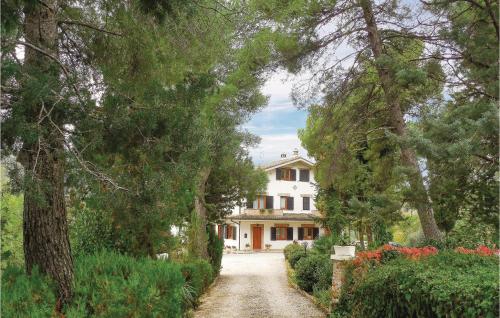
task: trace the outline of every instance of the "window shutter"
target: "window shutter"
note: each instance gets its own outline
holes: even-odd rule
[[[280,168],[276,168],[276,180],[281,180],[281,170]]]
[[[291,169],[290,172],[290,180],[292,181],[296,181],[296,169]]]
[[[288,227],[287,230],[287,239],[288,241],[292,241],[293,239],[293,227]]]
[[[237,230],[236,226],[233,226],[232,235],[232,239],[234,240],[238,239],[236,238],[237,234]]]
[[[287,210],[294,210],[294,197],[287,197]]]
[[[299,180],[302,182],[309,182],[309,170],[307,169],[301,169],[300,172]]]
[[[275,208],[273,206],[273,196],[266,196],[266,207],[267,209],[271,209]]]
[[[317,239],[319,236],[319,228],[315,227],[313,229],[313,239]]]
[[[219,224],[217,225],[218,229],[218,238],[221,239],[223,238],[223,228],[221,224]]]
[[[227,238],[227,225],[224,224],[223,227],[223,238]]]
[[[304,228],[300,227],[298,229],[298,240],[303,240],[304,238]]]
[[[275,227],[271,227],[271,241],[276,241],[276,229]]]
[[[303,197],[303,210],[310,210],[310,197]]]

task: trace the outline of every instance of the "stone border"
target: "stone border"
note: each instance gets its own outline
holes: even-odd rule
[[[285,260],[286,269],[287,275],[287,279],[289,286],[290,286],[296,290],[302,295],[310,300],[319,308],[326,314],[328,315],[332,312],[331,311],[330,309],[322,305],[314,296],[299,288],[300,287],[291,280],[291,275],[294,271],[291,267],[289,263]]]

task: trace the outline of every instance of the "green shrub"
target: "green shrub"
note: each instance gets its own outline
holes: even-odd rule
[[[2,273],[1,316],[2,317],[31,317],[35,318],[50,317],[54,311],[56,304],[55,285],[51,283],[49,279],[45,276],[40,274],[37,269],[33,270],[30,276],[26,275],[23,268],[18,267],[8,266]]]
[[[333,246],[339,244],[339,237],[331,234],[319,237],[318,239],[314,241],[313,245],[313,249],[316,251],[321,254],[330,255],[333,253]]]
[[[99,211],[85,207],[77,209],[72,209],[72,216],[69,223],[71,244],[73,253],[76,256],[87,254],[92,254],[104,250],[114,249],[116,243],[113,238],[112,223],[112,218],[109,212],[103,211]]]
[[[332,291],[330,287],[329,289],[317,290],[314,291],[313,294],[314,297],[318,303],[322,306],[328,309],[332,301]]]
[[[338,311],[348,311],[351,317],[493,317],[499,317],[498,274],[498,257],[490,257],[460,254],[450,251],[443,251],[436,255],[426,257],[417,261],[404,258],[397,258],[383,265],[373,267],[357,268],[351,264],[346,270],[346,278],[343,286]]]
[[[298,249],[293,251],[289,254],[288,261],[293,269],[295,269],[296,263],[302,258],[307,256],[307,252],[302,248],[303,249],[299,250]]]
[[[220,271],[222,258],[223,254],[224,244],[223,240],[218,238],[217,234],[212,226],[208,226],[208,244],[207,248],[210,259],[210,262],[212,266],[213,272],[214,277],[218,275]]]
[[[164,261],[153,260],[145,258],[136,259],[115,253],[101,252],[94,255],[78,257],[76,261],[74,297],[72,302],[66,311],[68,317],[87,317],[91,316],[108,317],[181,317],[182,289],[184,282],[179,265]]]
[[[332,276],[332,267],[329,255],[311,254],[306,257],[302,257],[297,263],[295,269],[295,273],[298,286],[307,292],[312,292],[315,290],[326,290],[331,288]]]
[[[289,260],[291,253],[297,251],[304,251],[304,247],[296,243],[291,243],[293,244],[288,244],[284,249],[284,256],[286,260]]]
[[[211,264],[207,261],[203,260],[192,260],[181,265],[181,271],[185,279],[187,292],[189,292],[189,296],[183,298],[183,304],[185,310],[189,308],[197,306],[197,301],[199,297],[206,289],[212,282],[214,278],[213,271]]]

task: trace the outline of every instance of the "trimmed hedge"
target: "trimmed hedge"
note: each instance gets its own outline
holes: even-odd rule
[[[497,257],[459,254],[451,251],[445,251],[436,255],[428,256],[417,261],[400,257],[389,261],[383,265],[363,264],[357,267],[352,264],[346,268],[346,277],[337,311],[345,313],[352,317],[490,317],[499,317],[498,272],[499,261]]]
[[[213,280],[214,274],[210,263],[203,260],[192,260],[182,264],[144,258],[138,259],[115,253],[104,251],[94,255],[83,255],[75,259],[74,298],[63,310],[65,316],[73,318],[86,317],[181,317],[183,313],[194,305],[201,294]],[[7,267],[2,276],[1,317],[54,317],[57,300],[55,285],[48,278],[34,270],[31,276],[27,276],[22,268],[14,267]]]
[[[310,293],[314,291],[327,290],[331,289],[332,275],[332,267],[330,259],[327,255],[315,254],[311,254],[306,257],[301,258],[296,264],[295,269],[295,276],[297,281],[297,285],[302,289]]]
[[[296,243],[292,243],[294,244],[289,244],[283,249],[285,259],[288,260],[293,252],[298,251],[304,251],[304,247]]]

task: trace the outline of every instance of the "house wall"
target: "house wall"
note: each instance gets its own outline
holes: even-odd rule
[[[262,242],[262,249],[265,249],[265,244],[271,244],[271,249],[276,250],[280,250],[289,244],[293,242],[292,240],[288,241],[289,240],[280,241],[282,240],[271,241],[271,227],[278,223],[281,224],[287,224],[291,227],[293,227],[293,239],[300,243],[304,242],[308,242],[311,247],[314,240],[304,240],[298,241],[298,229],[303,224],[313,224],[313,222],[307,221],[278,221],[241,221],[241,226],[236,225],[240,232],[237,236],[237,240],[224,239],[224,246],[234,246],[238,249],[238,238],[241,238],[240,250],[245,250],[246,244],[249,244],[252,249],[252,235],[251,224],[262,224],[264,228]],[[324,229],[317,225],[315,226],[319,228],[319,235],[322,236],[325,234]],[[233,223],[227,223],[233,225]]]
[[[280,196],[290,196],[294,197],[294,210],[286,210],[287,213],[307,213],[316,210],[315,199],[316,190],[315,185],[314,172],[311,167],[299,162],[289,165],[283,166],[283,168],[292,168],[296,170],[296,181],[276,180],[276,168],[267,171],[269,180],[265,194],[269,196],[273,196],[273,201],[274,209],[280,209]],[[310,177],[308,182],[299,181],[300,174],[299,169],[309,169]],[[302,197],[305,196],[310,196],[310,210],[303,210],[303,204]],[[244,212],[246,205],[242,206],[244,207],[234,206],[232,214],[236,215]]]

